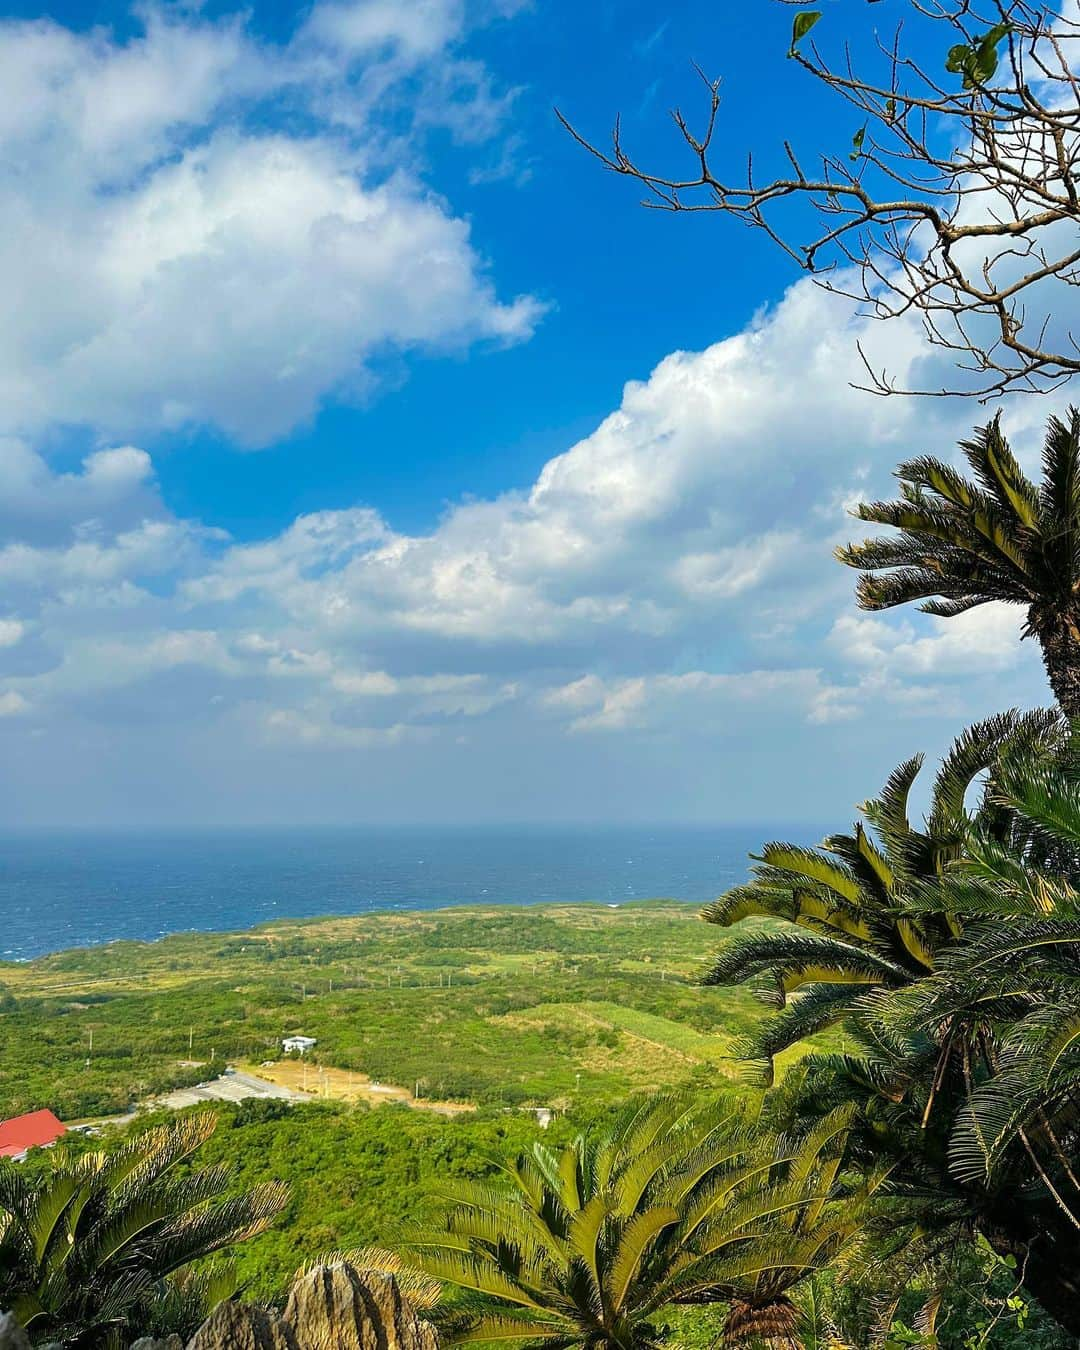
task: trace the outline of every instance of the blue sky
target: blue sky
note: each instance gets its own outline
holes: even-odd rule
[[[644,160],[676,161],[679,148],[665,109],[699,103],[690,61],[725,77],[720,159],[735,173],[749,144],[775,155],[785,134],[844,146],[853,130],[784,59],[792,11],[768,0],[732,5],[493,0],[319,0],[312,6],[9,6],[0,27],[0,68],[10,95],[0,121],[0,172],[10,210],[0,269],[9,302],[0,329],[0,743],[4,816],[14,823],[150,823],[390,820],[841,820],[913,748],[939,749],[969,716],[1045,699],[1036,653],[1017,644],[1017,616],[984,610],[955,623],[857,615],[830,548],[850,532],[844,509],[864,491],[885,492],[892,463],[915,450],[946,452],[980,410],[875,399],[849,389],[860,335],[897,371],[927,357],[914,330],[875,328],[798,277],[766,239],[709,216],[676,217],[637,208],[638,191],[594,164],[555,124],[553,104],[598,137],[621,111],[625,138]],[[839,0],[826,15],[833,28],[867,40],[865,5]],[[1021,450],[1032,454],[1042,406],[1009,412]]]
[[[741,230],[724,242],[738,251],[739,267],[720,267],[712,221],[679,220],[632,209],[640,193],[603,173],[557,128],[552,109],[557,104],[604,140],[616,111],[644,153],[666,156],[675,146],[667,108],[696,97],[689,63],[707,51],[725,75],[736,130],[752,108],[755,135],[776,143],[790,131],[790,100],[764,101],[757,94],[761,73],[789,74],[781,60],[791,21],[782,7],[763,3],[702,17],[699,5],[638,3],[587,6],[535,5],[475,27],[464,46],[467,59],[484,61],[500,95],[518,91],[497,134],[465,146],[438,132],[412,148],[427,183],[470,221],[475,245],[505,295],[533,294],[552,309],[529,343],[506,350],[497,361],[412,359],[403,396],[375,399],[360,410],[330,405],[320,418],[274,440],[259,463],[221,456],[229,444],[192,425],[174,442],[162,442],[159,475],[177,510],[211,516],[241,537],[283,526],[300,510],[352,504],[358,496],[391,511],[406,528],[430,526],[448,499],[517,487],[615,406],[624,383],[679,347],[697,348],[744,325],[761,305],[779,298],[792,273],[764,239]],[[104,23],[116,34],[138,39],[140,26],[126,6],[110,5],[24,9],[85,30]],[[256,14],[249,32],[286,43],[305,11],[275,4]],[[254,113],[266,126],[278,123],[273,105]],[[304,455],[302,480],[296,474],[296,455]],[[506,173],[488,180],[506,156]],[[203,13],[229,15],[219,5]]]

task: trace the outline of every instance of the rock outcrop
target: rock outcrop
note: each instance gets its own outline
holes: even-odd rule
[[[189,1343],[187,1350],[299,1350],[300,1343],[291,1335],[283,1319],[258,1307],[234,1302],[226,1302],[219,1305]],[[335,1344],[333,1328],[327,1326],[319,1330],[324,1339],[313,1344],[330,1346]]]
[[[6,1313],[0,1315],[0,1350],[30,1350],[30,1344],[25,1331],[15,1321],[14,1317]]]
[[[317,1266],[293,1283],[283,1319],[299,1350],[440,1350],[437,1334],[430,1324],[420,1319],[399,1289],[393,1274],[370,1271],[359,1272],[348,1265]]]
[[[344,1263],[314,1267],[295,1281],[282,1315],[250,1304],[226,1302],[219,1305],[187,1345],[186,1350],[440,1350],[436,1329],[420,1318],[399,1289],[392,1274],[369,1270],[359,1271]],[[25,1333],[8,1315],[0,1315],[0,1350],[31,1350]],[[160,1340],[144,1338],[133,1343],[130,1350],[185,1350],[178,1336]]]

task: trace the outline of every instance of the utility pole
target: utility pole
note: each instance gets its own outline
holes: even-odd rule
[[[189,1028],[189,1059],[193,1051],[193,1026]]]

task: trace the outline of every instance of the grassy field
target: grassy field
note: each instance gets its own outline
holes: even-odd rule
[[[703,924],[689,905],[656,902],[625,905],[475,908],[277,923],[239,934],[182,934],[154,943],[117,943],[0,967],[0,1117],[45,1106],[69,1120],[118,1114],[164,1091],[210,1078],[231,1062],[312,1094],[312,1102],[251,1101],[213,1108],[220,1124],[201,1161],[227,1161],[241,1186],[278,1178],[291,1186],[290,1208],[273,1230],[239,1249],[236,1259],[253,1295],[277,1297],[301,1263],[328,1251],[371,1243],[394,1245],[406,1227],[436,1205],[448,1178],[495,1179],[504,1160],[540,1137],[557,1143],[634,1091],[687,1084],[746,1097],[735,1044],[766,1012],[747,990],[704,989],[695,982],[724,934]],[[317,1037],[319,1043],[304,1064],[280,1058],[280,1038],[295,1032]],[[423,1099],[468,1104],[458,1112],[407,1109],[404,1101],[418,1090]],[[552,1106],[558,1113],[546,1134],[524,1106]],[[128,1125],[105,1132],[106,1144]]]
[[[438,1098],[493,1106],[542,1105],[569,1108],[575,1101],[608,1102],[639,1088],[736,1076],[735,1042],[763,1013],[748,991],[698,988],[703,963],[724,935],[703,925],[692,908],[667,901],[610,907],[581,905],[447,910],[277,923],[239,934],[182,934],[154,943],[120,943],[51,955],[28,964],[0,965],[0,1115],[48,1106],[69,1120],[121,1111],[163,1090],[196,1082],[228,1062],[258,1063],[278,1058],[280,1037],[299,1032],[319,1038],[312,1062]]]

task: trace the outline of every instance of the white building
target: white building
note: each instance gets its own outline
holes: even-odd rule
[[[287,1037],[282,1040],[283,1053],[295,1053],[304,1054],[318,1043],[315,1038],[300,1035]]]

